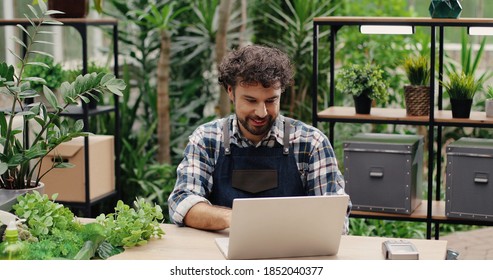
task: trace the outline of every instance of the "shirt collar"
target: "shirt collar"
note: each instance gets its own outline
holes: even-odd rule
[[[284,129],[283,131],[284,125],[284,116],[278,115],[273,125],[269,131],[263,139],[259,142],[257,146],[266,146],[273,142],[272,140],[274,140],[280,144],[283,145]],[[248,143],[248,146],[253,146],[253,143],[249,140],[242,136],[238,124],[238,120],[236,114],[232,114],[229,119],[232,120],[233,125],[232,126],[232,133],[231,133],[234,142],[240,146],[246,146],[241,143]]]

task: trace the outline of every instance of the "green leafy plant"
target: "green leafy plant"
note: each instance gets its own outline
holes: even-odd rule
[[[114,247],[132,247],[138,245],[144,245],[152,237],[156,237],[160,238],[164,235],[164,231],[159,227],[159,220],[163,220],[163,215],[160,205],[152,205],[141,198],[134,202],[134,209],[120,201],[118,201],[115,212],[107,215],[102,214],[96,218],[97,222],[104,226],[107,233],[107,239]]]
[[[453,73],[449,74],[449,81],[445,82],[441,82],[443,86],[446,90],[450,97],[454,99],[473,99],[474,95],[481,87],[481,84],[473,75],[462,72],[460,73]]]
[[[355,96],[359,96],[363,94],[367,95],[371,99],[385,101],[387,101],[389,94],[387,90],[387,84],[382,75],[383,72],[378,65],[368,63],[364,65],[352,64],[345,67],[339,72],[336,87],[341,93]]]
[[[93,73],[78,76],[73,83],[64,82],[60,87],[60,92],[63,102],[59,101],[50,88],[43,84],[43,90],[46,100],[38,103],[27,104],[25,99],[37,97],[39,93],[32,87],[31,83],[36,82],[47,83],[42,77],[25,77],[24,72],[26,68],[34,65],[49,68],[45,63],[32,61],[33,55],[49,57],[53,57],[45,52],[35,50],[35,46],[48,43],[36,38],[41,33],[52,34],[48,31],[40,31],[41,27],[47,25],[60,25],[61,23],[48,17],[59,12],[48,10],[44,2],[40,1],[38,10],[28,4],[32,16],[27,18],[31,25],[30,31],[18,24],[18,26],[28,39],[26,43],[15,37],[15,41],[24,49],[25,56],[16,56],[20,64],[17,73],[12,65],[8,65],[4,62],[0,63],[0,93],[7,95],[12,101],[8,108],[0,112],[0,145],[4,147],[0,151],[0,188],[9,189],[23,189],[38,185],[43,176],[54,168],[64,168],[71,167],[71,164],[55,161],[45,173],[40,174],[42,160],[47,154],[61,144],[79,136],[86,136],[90,134],[83,131],[83,120],[78,120],[73,124],[59,117],[71,105],[77,105],[78,101],[89,102],[89,98],[94,96],[93,92],[104,94],[111,94],[122,95],[121,91],[126,87],[125,83],[111,74],[99,73]],[[34,139],[28,140],[29,131],[23,128],[29,127],[34,124],[38,126]],[[22,120],[22,127],[14,127],[14,119]]]
[[[488,86],[486,92],[486,98],[489,99],[493,99],[493,88],[492,86]]]
[[[44,235],[52,234],[54,229],[63,230],[75,229],[77,226],[74,222],[74,214],[69,209],[58,203],[53,202],[57,197],[56,193],[50,200],[47,195],[42,195],[35,191],[32,193],[28,193],[23,196],[18,197],[18,204],[13,205],[13,209],[18,217],[22,219],[26,219],[26,223],[30,229],[30,232],[34,237],[39,238]]]
[[[64,77],[64,71],[60,63],[55,63],[53,57],[47,56],[39,55],[33,57],[32,62],[37,64],[31,64],[26,66],[23,75],[25,78],[30,77],[35,77],[42,78],[45,82],[31,82],[31,86],[35,91],[39,92],[43,92],[43,85],[45,85],[52,90],[60,87],[63,81]]]
[[[404,60],[403,65],[406,75],[411,85],[420,85],[427,86],[429,85],[430,73],[429,60],[424,56],[420,56],[416,57],[410,56]]]
[[[164,232],[159,224],[163,216],[160,206],[149,203],[142,199],[134,200],[134,209],[119,200],[115,209],[115,213],[107,214],[102,214],[97,218],[96,222],[84,224],[77,220],[69,209],[55,201],[56,194],[49,199],[47,195],[43,195],[35,191],[18,197],[18,203],[13,206],[15,213],[27,228],[27,233],[22,234],[28,245],[28,252],[24,259],[50,259],[57,258],[80,259],[90,259],[96,257],[104,259],[124,251],[123,247],[131,247],[145,244],[150,238],[163,236]]]

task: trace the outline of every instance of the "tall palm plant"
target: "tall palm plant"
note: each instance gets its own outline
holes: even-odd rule
[[[170,86],[170,64],[171,42],[171,35],[174,31],[178,23],[173,21],[178,15],[186,9],[186,7],[178,10],[174,9],[175,2],[167,1],[164,5],[159,8],[155,4],[151,4],[145,9],[141,11],[136,11],[140,16],[150,27],[155,29],[159,32],[160,42],[160,48],[157,69],[157,109],[158,123],[157,128],[158,148],[157,157],[159,163],[164,163],[171,164],[171,145],[170,147],[171,135],[170,108],[169,88]]]

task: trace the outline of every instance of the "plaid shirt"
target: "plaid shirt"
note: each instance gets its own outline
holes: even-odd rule
[[[223,140],[223,119],[219,119],[200,126],[194,132],[189,138],[189,142],[184,152],[184,158],[177,168],[177,181],[175,187],[168,200],[171,219],[177,224],[182,226],[184,217],[191,207],[200,202],[210,203],[206,198],[213,188],[213,173],[220,153]],[[290,135],[290,145],[292,145],[301,179],[307,195],[322,195],[327,192],[345,194],[343,177],[339,170],[333,149],[328,139],[321,131],[314,127],[295,120],[292,125]],[[282,144],[284,133],[283,128],[284,116],[279,116],[265,138],[255,146],[274,147],[276,142]],[[252,142],[241,136],[236,116],[234,113],[227,119],[234,122],[230,129],[231,144],[240,147],[254,146]]]

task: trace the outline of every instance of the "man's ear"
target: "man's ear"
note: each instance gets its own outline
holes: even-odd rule
[[[228,85],[227,90],[230,101],[234,104],[234,92],[232,86]]]

